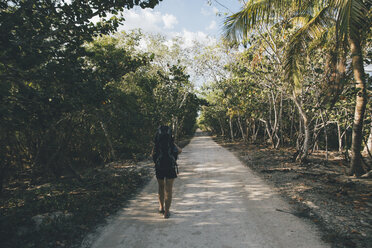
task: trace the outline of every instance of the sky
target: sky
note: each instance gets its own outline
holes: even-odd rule
[[[153,9],[143,9],[136,7],[133,9],[124,11],[123,15],[125,19],[124,23],[119,27],[119,31],[125,30],[126,31],[139,28],[148,33],[159,33],[170,39],[177,36],[181,37],[186,47],[194,45],[193,41],[196,40],[204,44],[212,44],[221,37],[223,21],[227,14],[235,13],[241,9],[243,1],[235,0],[163,0]],[[366,67],[366,73],[372,74],[372,64]]]
[[[224,13],[231,13],[236,12],[241,8],[242,4],[237,0],[212,0],[210,6],[207,0],[164,0],[153,9],[146,9],[136,8],[124,11],[123,15],[125,19],[124,23],[119,29],[119,31],[123,30],[128,31],[134,29],[140,28],[145,32],[164,34],[169,39],[176,36],[182,37],[186,45],[192,45],[194,39],[204,43],[220,38],[222,31],[222,25],[225,17]]]

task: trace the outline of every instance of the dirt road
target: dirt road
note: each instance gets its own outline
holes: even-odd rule
[[[121,247],[130,248],[142,248],[149,247],[154,248],[183,247],[187,248],[196,247],[227,248],[254,247],[293,248],[304,247],[308,248],[329,247],[320,240],[316,228],[306,221],[288,213],[278,210],[290,211],[290,207],[258,177],[254,175],[250,169],[246,167],[229,151],[215,143],[209,136],[196,136],[184,150],[179,159],[180,175],[175,181],[173,202],[171,210],[171,218],[167,220],[157,213],[157,191],[156,179],[152,180],[138,196],[130,202],[129,206],[118,213],[87,245],[93,248],[117,248]]]

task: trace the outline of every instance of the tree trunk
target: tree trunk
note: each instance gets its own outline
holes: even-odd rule
[[[319,121],[317,117],[314,127],[313,132],[313,142],[314,140],[313,145],[312,152],[314,152],[317,146],[318,141],[317,139],[318,135],[317,131],[318,121]]]
[[[283,113],[283,93],[281,92],[280,106],[279,119],[278,126],[279,124],[279,135],[280,135],[278,143],[276,148],[278,148],[280,144],[281,141],[283,144],[283,123],[282,119]]]
[[[352,132],[351,162],[350,175],[354,175],[359,176],[364,173],[361,162],[361,153],[360,155],[362,141],[363,137],[363,131],[362,133],[364,115],[367,102],[366,91],[365,73],[364,72],[363,60],[360,42],[360,40],[355,38],[356,37],[351,37],[349,40],[351,51],[352,61],[352,65],[355,83],[358,90],[356,98],[356,103],[354,115],[354,120]]]
[[[293,92],[293,96],[292,99],[296,105],[299,111],[301,117],[303,121],[304,127],[304,141],[302,151],[302,156],[300,152],[299,156],[295,160],[306,161],[310,144],[310,133],[311,135],[308,119],[306,113],[302,108],[301,104],[299,103],[295,94],[295,92]]]
[[[245,134],[242,126],[241,121],[240,115],[238,115],[238,123],[242,137],[245,142],[246,139]]]
[[[296,142],[296,149],[298,150],[302,148],[300,147],[302,147],[300,142],[303,137],[302,129],[302,125],[303,121],[301,115],[298,115],[299,120],[298,123],[299,124],[298,129],[298,134]]]
[[[100,124],[103,131],[106,139],[109,145],[111,154],[114,161],[115,159],[116,161],[116,156],[111,140],[107,131],[103,122],[101,121],[100,120]]]
[[[295,108],[293,105],[293,108],[291,116],[290,132],[290,140],[293,140],[293,136],[294,122],[295,112]],[[291,108],[292,110],[292,107]]]
[[[339,152],[341,153],[343,151],[342,144],[341,127],[339,123],[339,121],[337,121],[336,124],[337,124],[338,140]]]
[[[271,90],[271,95],[273,104],[274,116],[274,125],[271,125],[271,117],[270,120],[271,132],[271,136],[273,147],[274,148],[276,148],[275,139],[276,136],[278,140],[279,139],[277,135],[279,122],[279,118],[277,109],[276,104],[276,100],[277,96],[274,96],[274,94]],[[280,110],[279,111],[280,113]]]
[[[254,119],[252,122],[252,142],[253,144],[256,140],[257,138],[258,128],[256,131],[256,122]]]
[[[260,118],[259,120],[265,124],[267,134],[268,134],[270,142],[272,146],[273,149],[275,146],[272,134],[271,134],[268,124],[266,120]],[[265,139],[264,140],[265,142]]]
[[[325,119],[323,115],[323,111],[321,109],[320,111],[321,117],[324,127],[325,142],[326,156],[326,162],[328,162],[328,143],[327,128],[327,124]]]
[[[257,137],[259,132],[260,126],[259,124],[255,132],[254,137],[254,141],[258,140],[257,139]]]
[[[246,135],[245,135],[248,142],[249,138],[249,133],[250,123],[248,118],[246,118]]]
[[[219,117],[218,119],[218,123],[219,121],[221,132],[221,134],[224,138],[225,134],[224,129],[221,121]]]
[[[179,118],[176,116],[174,119],[173,126],[174,138],[176,142],[178,142],[179,136]]]
[[[368,153],[372,154],[372,119],[371,117],[370,130],[370,131],[366,146],[365,145],[364,153],[368,154]]]
[[[308,120],[306,116],[304,119],[304,128],[305,136],[303,148],[303,153],[300,159],[302,161],[306,161],[308,155],[308,151],[310,147],[309,148],[310,142],[310,130]]]
[[[231,140],[234,141],[233,125],[232,122],[232,117],[230,114],[229,119],[230,132]]]

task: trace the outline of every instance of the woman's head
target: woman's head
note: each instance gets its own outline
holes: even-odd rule
[[[169,134],[167,135],[172,136],[172,131],[170,127],[166,125],[160,125],[158,129],[158,134]]]
[[[169,143],[172,142],[173,138],[172,135],[172,131],[170,127],[165,125],[160,125],[162,126],[159,126],[156,137],[156,143],[160,145],[162,147],[168,146]]]

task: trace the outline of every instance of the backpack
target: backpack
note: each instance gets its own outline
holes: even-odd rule
[[[175,169],[178,174],[178,167],[176,161],[178,157],[178,150],[174,143],[172,135],[172,131],[170,127],[166,126],[160,126],[157,131],[155,138],[155,144],[153,156],[153,160],[156,168],[161,169],[166,169],[170,167]]]

